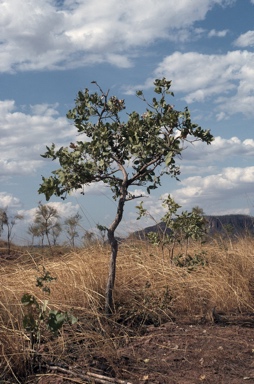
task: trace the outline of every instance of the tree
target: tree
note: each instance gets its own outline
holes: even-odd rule
[[[72,247],[75,247],[75,238],[79,237],[79,233],[78,233],[77,229],[80,224],[81,216],[79,213],[76,213],[76,214],[67,218],[64,223],[67,228],[67,237]]]
[[[88,247],[92,245],[94,243],[95,235],[93,232],[86,230],[83,236],[82,237],[83,241],[85,246]]]
[[[8,211],[7,208],[0,208],[0,236],[3,229],[5,225],[7,229],[7,238],[8,254],[10,254],[11,247],[12,233],[13,228],[17,222],[18,220],[22,220],[24,216],[17,213],[12,215],[7,212]]]
[[[41,236],[43,246],[44,236],[46,236],[48,243],[49,246],[51,246],[50,237],[48,236],[52,235],[54,236],[53,232],[58,226],[57,232],[59,232],[59,229],[60,225],[57,220],[58,220],[59,216],[57,209],[49,205],[40,203],[39,201],[38,207],[35,214],[34,225],[29,228],[30,234],[31,232],[33,236]]]
[[[190,240],[192,239],[196,241],[198,240],[202,241],[207,233],[206,228],[207,224],[205,218],[199,212],[196,208],[193,208],[191,212],[185,211],[184,210],[181,214],[177,214],[173,224],[173,228],[176,240],[181,244],[185,242],[185,256],[187,256]]]
[[[62,227],[59,221],[56,221],[53,225],[51,229],[51,235],[53,240],[53,244],[54,246],[57,245],[57,240],[60,235],[62,231]]]
[[[203,209],[199,207],[195,207],[189,212],[187,211],[177,212],[182,207],[169,195],[163,200],[162,205],[166,210],[165,214],[161,219],[159,224],[143,206],[143,201],[141,201],[140,205],[136,206],[139,214],[137,218],[138,220],[144,216],[149,216],[157,224],[157,228],[156,232],[149,232],[147,236],[150,242],[155,245],[160,245],[164,256],[164,247],[169,249],[171,262],[173,261],[174,255],[174,250],[177,243],[181,245],[185,244],[185,257],[187,255],[190,239],[197,240],[203,240],[207,232],[207,222],[203,215],[204,215]]]
[[[0,208],[0,235],[1,237],[4,227],[4,226],[6,223],[8,219],[7,218],[6,208]]]
[[[202,207],[196,206],[195,205],[192,209],[192,212],[196,214],[204,217],[205,213]]]
[[[47,200],[53,195],[60,196],[64,199],[71,190],[82,189],[83,185],[101,181],[107,184],[111,189],[114,199],[118,201],[116,214],[111,224],[107,229],[108,241],[111,247],[111,254],[106,294],[105,310],[108,316],[113,312],[113,293],[115,278],[118,243],[115,237],[115,232],[122,219],[125,203],[139,197],[131,193],[130,186],[146,186],[148,193],[161,185],[161,176],[165,174],[176,178],[181,172],[174,159],[181,154],[185,142],[193,140],[200,140],[210,145],[213,138],[209,130],[204,130],[199,126],[191,122],[190,112],[186,106],[183,112],[175,110],[166,100],[168,96],[174,96],[170,89],[172,83],[164,78],[155,80],[155,93],[159,96],[153,98],[151,104],[146,100],[142,91],[137,91],[136,96],[145,103],[146,111],[141,115],[135,111],[126,115],[128,119],[121,119],[121,115],[126,106],[124,100],[109,95],[109,91],[104,92],[96,81],[92,82],[97,88],[97,92],[92,93],[86,88],[83,92],[79,92],[75,101],[76,107],[68,112],[67,117],[73,120],[79,135],[84,134],[84,140],[79,140],[66,147],[56,148],[55,143],[50,146],[42,157],[60,161],[60,168],[52,172],[52,176],[48,178],[42,177],[39,193],[44,193]]]
[[[34,238],[37,237],[41,237],[42,244],[43,246],[44,232],[43,230],[42,232],[42,227],[37,224],[30,224],[27,231],[32,237],[32,245],[34,245]]]

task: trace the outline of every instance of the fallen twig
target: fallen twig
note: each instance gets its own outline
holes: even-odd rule
[[[97,374],[90,372],[86,372],[86,374],[81,374],[77,372],[72,371],[72,370],[56,366],[47,365],[47,368],[50,370],[59,372],[67,374],[73,376],[75,376],[87,382],[91,382],[91,378],[95,383],[102,384],[132,384],[132,383],[122,380],[105,376]]]

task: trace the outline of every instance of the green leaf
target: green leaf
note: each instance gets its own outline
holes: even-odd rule
[[[53,332],[56,333],[60,330],[65,322],[67,322],[73,325],[74,324],[78,321],[77,318],[72,315],[68,314],[68,313],[55,310],[51,310],[49,313],[48,320],[47,324],[49,329]]]
[[[27,293],[23,295],[21,299],[21,303],[26,306],[35,304],[39,304],[38,303],[36,299],[33,295]]]
[[[168,167],[172,161],[174,154],[171,150],[170,153],[169,151],[165,159],[165,165]]]
[[[154,89],[154,93],[155,92],[159,94],[163,93],[162,92],[162,88],[160,86],[156,86]]]
[[[50,311],[49,314],[47,323],[50,330],[55,333],[59,330],[60,330],[66,320],[66,314],[58,311]]]

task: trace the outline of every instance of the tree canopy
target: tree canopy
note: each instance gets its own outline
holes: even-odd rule
[[[179,175],[180,171],[175,162],[175,156],[182,153],[184,140],[203,140],[209,145],[213,138],[209,130],[204,130],[198,125],[191,122],[190,112],[186,106],[183,112],[175,110],[166,100],[167,95],[174,96],[170,89],[172,83],[164,78],[155,80],[155,93],[160,94],[160,100],[154,97],[151,103],[147,102],[142,91],[137,91],[137,96],[146,103],[146,110],[142,115],[134,111],[127,114],[127,120],[120,118],[120,114],[125,108],[125,101],[109,95],[109,90],[105,94],[98,85],[99,92],[92,93],[86,88],[83,92],[79,92],[74,109],[68,112],[67,117],[73,120],[79,134],[85,134],[84,140],[79,140],[74,143],[70,143],[69,147],[56,148],[55,143],[47,148],[47,152],[42,156],[53,160],[58,159],[61,167],[53,172],[53,176],[43,179],[39,192],[45,194],[47,201],[54,194],[63,198],[74,189],[82,189],[83,185],[95,182],[102,181],[110,186],[116,200],[121,194],[121,188],[123,184],[127,188],[132,185],[146,186],[148,192],[160,185],[160,179],[163,174],[169,174],[173,176]],[[127,172],[131,165],[131,173]]]

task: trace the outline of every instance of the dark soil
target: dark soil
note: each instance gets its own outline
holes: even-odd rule
[[[165,383],[174,384],[195,384],[199,383],[226,384],[254,383],[254,337],[253,320],[231,324],[222,322],[211,324],[198,324],[194,325],[186,324],[167,323],[158,327],[147,326],[142,335],[131,338],[118,350],[115,360],[105,358],[105,354],[100,356],[99,352],[95,355],[86,359],[83,355],[78,356],[74,364],[62,366],[53,365],[51,370],[49,366],[46,373],[29,379],[26,383],[50,384],[91,383],[128,383],[137,384],[148,383],[161,384]],[[86,372],[92,372],[99,376],[86,380]],[[106,381],[108,376],[111,381]],[[103,380],[100,376],[106,376]]]

